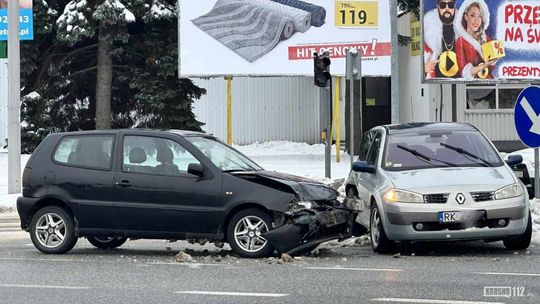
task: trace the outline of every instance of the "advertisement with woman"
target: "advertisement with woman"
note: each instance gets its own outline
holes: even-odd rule
[[[433,80],[479,82],[520,79],[521,80],[531,80],[540,79],[540,20],[540,1],[468,0],[425,0],[423,4],[423,55],[424,60],[423,79],[428,82]]]

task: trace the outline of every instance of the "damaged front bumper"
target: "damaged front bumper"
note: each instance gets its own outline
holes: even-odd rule
[[[356,215],[355,211],[347,208],[343,208],[321,207],[323,208],[304,209],[286,213],[286,219],[284,224],[262,235],[279,253],[286,253],[290,255],[301,254],[311,250],[321,243],[336,239],[342,240],[352,236],[354,221]]]

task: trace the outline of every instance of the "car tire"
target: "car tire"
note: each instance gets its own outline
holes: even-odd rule
[[[240,211],[234,214],[228,224],[227,233],[228,241],[233,251],[242,257],[249,258],[259,258],[268,256],[274,252],[274,249],[268,241],[261,237],[261,234],[271,230],[273,221],[270,215],[260,209],[252,208],[248,208]]]
[[[49,254],[62,254],[67,252],[73,248],[77,242],[77,238],[75,234],[75,227],[73,215],[64,208],[57,206],[47,206],[38,210],[33,216],[30,223],[30,237],[35,247],[41,252]]]
[[[531,242],[532,234],[532,219],[530,213],[529,215],[527,227],[524,233],[518,237],[516,238],[508,239],[503,241],[505,248],[509,250],[523,250],[528,248]]]
[[[94,246],[101,249],[113,249],[119,247],[124,244],[127,240],[127,238],[123,237],[87,237],[87,240]]]
[[[374,252],[381,253],[388,253],[392,251],[395,247],[395,242],[388,239],[385,233],[380,213],[376,204],[373,204],[371,208],[370,219],[370,231],[371,245]]]

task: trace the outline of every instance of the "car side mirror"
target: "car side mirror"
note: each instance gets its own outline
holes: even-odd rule
[[[363,161],[357,161],[352,164],[352,170],[356,172],[375,173],[376,171],[375,167],[369,165],[367,162]]]
[[[510,155],[506,161],[505,162],[511,167],[521,164],[523,161],[523,157],[520,155]]]
[[[204,175],[204,169],[202,165],[200,164],[194,163],[190,163],[188,166],[188,171],[187,169],[188,174],[197,175],[195,176],[203,177]]]

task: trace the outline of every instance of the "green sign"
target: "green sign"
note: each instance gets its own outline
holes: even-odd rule
[[[375,106],[376,104],[376,99],[374,98],[366,98],[366,106]]]
[[[0,41],[0,59],[4,59],[7,58],[7,43],[3,41]]]

